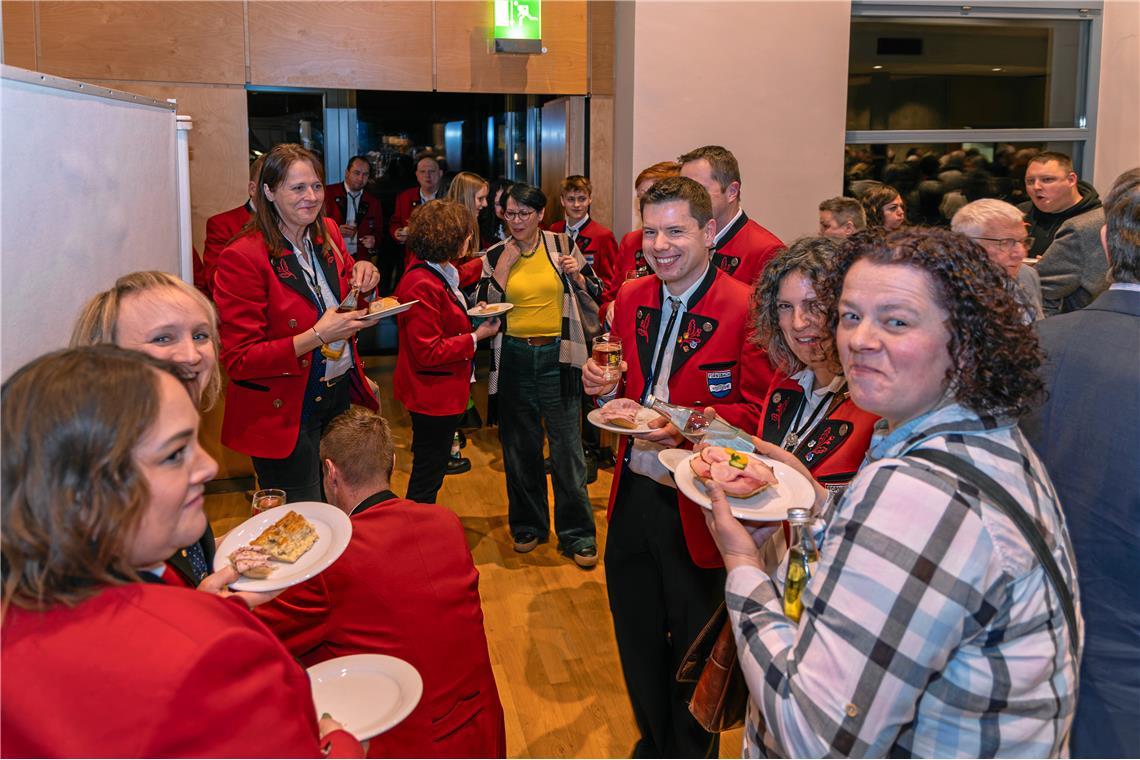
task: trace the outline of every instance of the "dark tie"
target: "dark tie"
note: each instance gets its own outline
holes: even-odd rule
[[[673,330],[681,303],[680,299],[670,296],[668,300],[671,307],[671,312],[661,337],[660,345],[654,362],[652,374],[648,380],[645,391],[646,396],[652,392],[657,383],[657,379],[661,370],[667,346]]]
[[[196,543],[190,546],[185,547],[184,551],[196,577],[196,582],[200,583],[209,573],[209,569],[207,565],[204,553],[200,545]]]

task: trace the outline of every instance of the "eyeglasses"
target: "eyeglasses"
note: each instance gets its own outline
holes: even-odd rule
[[[1032,187],[1039,184],[1043,186],[1051,186],[1067,178],[1066,177],[1056,176],[1041,176],[1032,178],[1026,177],[1025,181],[1026,187]]]
[[[1030,250],[1033,246],[1035,239],[1034,237],[1026,237],[1022,239],[1006,238],[974,237],[970,239],[981,241],[988,241],[997,243],[999,249],[1003,252],[1010,252],[1015,246],[1020,245],[1024,246],[1026,251]]]
[[[528,219],[536,213],[536,211],[532,209],[524,209],[526,210],[512,211],[506,211],[503,215],[507,221],[524,221]]]

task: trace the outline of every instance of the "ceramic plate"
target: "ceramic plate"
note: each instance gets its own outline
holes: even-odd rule
[[[486,318],[500,315],[509,311],[513,308],[513,304],[509,303],[495,303],[488,304],[484,307],[473,307],[467,311],[468,316]]]
[[[418,303],[418,299],[402,303],[396,306],[374,312],[360,318],[363,321],[379,321],[380,319],[397,315],[406,311],[413,305]]]
[[[643,407],[636,415],[635,420],[637,427],[630,429],[608,424],[601,421],[601,409],[591,410],[587,415],[587,419],[591,424],[600,429],[624,435],[633,434],[644,434],[654,430],[647,424],[654,419],[660,417],[658,413],[651,409]]]
[[[778,461],[756,454],[748,455],[766,464],[773,469],[779,483],[747,498],[727,497],[733,515],[739,519],[762,522],[785,521],[789,508],[812,508],[815,495],[811,483],[797,471]],[[693,502],[707,509],[711,509],[711,503],[703,484],[695,475],[688,462],[699,454],[691,454],[683,460],[677,463],[674,472],[674,477],[680,491]]]
[[[392,728],[409,715],[422,697],[422,680],[416,669],[405,661],[391,656],[376,654],[358,654],[334,658],[308,668],[314,702],[318,717],[326,712],[345,726],[346,730],[362,742]]]

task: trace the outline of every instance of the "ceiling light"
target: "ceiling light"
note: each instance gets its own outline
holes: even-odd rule
[[[993,72],[999,72],[1003,71],[1003,67],[994,67],[990,69]]]
[[[875,70],[880,70],[884,67],[881,65],[874,65],[871,67]]]

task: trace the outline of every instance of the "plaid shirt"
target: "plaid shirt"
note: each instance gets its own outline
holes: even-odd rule
[[[883,756],[970,757],[1067,755],[1068,734],[1075,708],[1077,673],[1059,597],[1019,531],[997,508],[961,491],[953,473],[904,455],[918,447],[945,450],[964,458],[995,479],[1045,528],[1047,542],[1074,596],[1077,590],[1072,550],[1054,489],[1040,461],[1014,424],[986,419],[954,403],[927,414],[888,435],[877,435],[858,475],[827,516],[818,569],[803,596],[804,611],[798,626],[783,615],[780,589],[763,571],[753,568],[736,568],[727,578],[727,601],[751,695],[744,747],[746,756]]]

